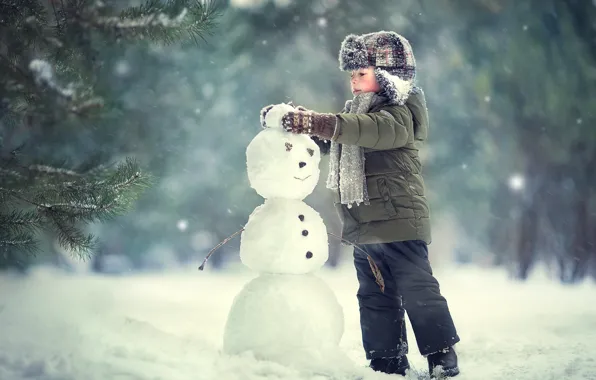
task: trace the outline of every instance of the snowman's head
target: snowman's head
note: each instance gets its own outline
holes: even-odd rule
[[[300,135],[287,132],[277,128],[269,128],[261,131],[251,142],[247,148],[247,169],[250,185],[264,198],[284,198],[301,200],[312,193],[318,181],[320,173],[319,167],[320,157],[320,150],[314,141],[306,135]]]

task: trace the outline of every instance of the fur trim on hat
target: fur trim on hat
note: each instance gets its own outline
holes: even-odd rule
[[[353,34],[349,34],[344,40],[341,45],[339,56],[340,68],[343,71],[347,71],[356,70],[361,68],[365,68],[369,66],[367,51],[363,38]]]
[[[391,103],[401,105],[405,104],[414,87],[414,80],[404,80],[395,75],[391,74],[385,70],[377,67],[375,70],[375,77],[381,89],[380,94],[389,99]]]

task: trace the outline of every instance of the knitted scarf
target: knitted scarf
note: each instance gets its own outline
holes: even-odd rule
[[[326,185],[330,189],[338,191],[340,196],[340,203],[352,208],[352,203],[361,204],[359,203],[369,204],[369,200],[366,183],[365,170],[365,162],[364,149],[356,145],[341,145],[332,140],[330,148],[329,172]],[[367,113],[374,106],[388,99],[372,92],[358,94],[350,101],[346,102],[345,112],[349,113],[362,114]]]

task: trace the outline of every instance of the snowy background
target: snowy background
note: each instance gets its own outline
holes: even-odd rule
[[[596,175],[596,115],[594,105],[596,93],[596,3],[588,1],[533,0],[513,2],[502,0],[437,1],[433,0],[232,0],[221,2],[225,10],[219,26],[206,43],[163,46],[156,44],[97,46],[98,83],[127,116],[121,124],[63,130],[38,130],[29,146],[43,158],[79,162],[98,152],[112,159],[132,156],[158,180],[128,215],[88,228],[101,240],[97,255],[87,263],[77,261],[50,239],[27,273],[0,273],[0,380],[187,379],[313,379],[311,375],[247,357],[230,357],[221,353],[223,329],[233,298],[255,274],[239,266],[237,238],[217,251],[203,273],[195,270],[210,249],[245,224],[250,212],[264,201],[248,186],[244,149],[260,129],[258,111],[265,105],[289,100],[320,112],[339,112],[349,94],[347,75],[338,70],[337,51],[344,36],[385,29],[397,31],[411,40],[418,64],[418,79],[427,96],[431,125],[429,143],[422,152],[433,221],[432,262],[462,339],[458,347],[463,380],[596,380]],[[339,297],[346,317],[342,348],[357,365],[366,380],[396,378],[368,371],[360,341],[355,277],[350,252],[331,239],[329,262],[320,274]],[[321,214],[330,232],[340,232],[330,193],[320,184],[305,201]],[[424,372],[426,366],[410,334],[410,357],[414,370]],[[321,161],[321,178],[326,178],[326,159]]]
[[[0,276],[0,380],[102,380],[106,379],[123,380],[184,380],[317,379],[309,374],[294,371],[269,362],[257,361],[248,356],[230,357],[221,353],[223,328],[233,298],[255,274],[238,266],[224,273],[197,272],[195,267],[164,274],[140,274],[121,277],[100,276],[86,273],[68,274],[41,268],[27,278],[5,275]],[[442,267],[436,272],[447,297],[462,340],[457,346],[463,380],[596,380],[596,289],[592,284],[570,288],[554,284],[546,275],[538,274],[530,281],[523,283],[510,281],[503,273],[466,267]],[[361,374],[367,380],[388,380],[396,377],[372,372],[366,368],[361,344],[354,270],[349,265],[334,270],[323,270],[320,274],[336,293],[346,315],[345,330],[341,347],[362,369]],[[427,365],[416,349],[414,338],[410,333],[411,350],[409,356],[414,370],[424,370]]]
[[[92,264],[95,271],[103,273],[168,269],[198,263],[212,247],[239,229],[262,199],[247,185],[245,147],[259,131],[259,110],[266,105],[289,100],[319,112],[338,112],[350,96],[348,75],[338,69],[338,48],[348,33],[360,34],[382,29],[400,32],[410,40],[416,57],[418,84],[425,90],[430,114],[429,142],[421,152],[435,231],[442,231],[442,223],[452,228],[445,260],[499,268],[522,280],[531,275],[535,263],[547,264],[563,283],[577,283],[596,278],[596,260],[593,237],[596,229],[596,185],[592,171],[596,163],[596,116],[592,99],[596,93],[595,6],[589,1],[530,0],[521,2],[498,0],[443,1],[427,0],[377,0],[373,2],[326,0],[221,0],[223,14],[212,34],[199,43],[161,45],[154,43],[97,46],[98,84],[105,95],[120,106],[120,123],[105,123],[94,128],[40,129],[27,146],[44,159],[77,163],[98,153],[110,159],[134,158],[157,179],[128,215],[88,228],[102,243]],[[340,229],[329,191],[320,185],[306,201],[321,214],[329,230],[337,234]],[[238,262],[239,241],[234,239],[212,258],[211,265],[219,270]],[[50,241],[38,261],[67,265],[57,258],[69,256]],[[329,267],[344,261],[337,241],[331,241]],[[114,5],[139,4],[142,0],[108,1]],[[326,163],[323,159],[321,178],[326,176]]]

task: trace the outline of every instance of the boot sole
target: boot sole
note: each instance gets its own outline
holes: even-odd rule
[[[440,374],[439,372],[438,377],[431,373],[430,379],[435,380],[439,380],[447,378],[451,378],[456,376],[460,374],[459,367],[454,367],[456,368],[452,368],[445,370],[441,369]]]

